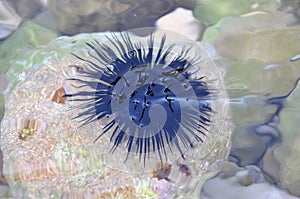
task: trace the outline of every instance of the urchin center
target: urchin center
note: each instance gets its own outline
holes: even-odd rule
[[[158,67],[154,68],[145,65],[143,66],[138,66],[135,68],[130,70],[122,76],[114,87],[113,92],[114,94],[111,101],[111,109],[114,116],[120,127],[127,135],[139,137],[151,137],[160,132],[165,128],[165,126],[170,124],[168,120],[173,119],[173,123],[180,122],[181,114],[179,101],[175,99],[177,95],[168,88],[168,85],[174,84],[172,78],[167,78],[162,76]],[[125,96],[121,100],[120,96]],[[130,84],[126,84],[126,82],[130,82]]]
[[[175,119],[180,120],[180,106],[178,101],[174,93],[166,86],[159,84],[154,83],[149,83],[142,86],[133,91],[130,95],[129,104],[129,111],[130,117],[133,122],[140,127],[145,127],[151,123],[151,118],[149,112],[153,105],[158,105],[162,106],[169,116]],[[158,117],[161,114],[160,109],[156,109],[150,114],[154,117]]]

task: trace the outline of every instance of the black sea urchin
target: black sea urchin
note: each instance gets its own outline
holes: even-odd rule
[[[140,159],[144,157],[144,164],[150,152],[156,152],[161,162],[168,161],[167,150],[171,152],[177,150],[183,159],[186,149],[193,148],[195,142],[202,142],[208,130],[212,111],[210,100],[215,90],[209,87],[205,77],[201,72],[201,55],[197,54],[197,45],[184,45],[166,45],[166,34],[161,37],[159,41],[154,41],[158,38],[152,35],[148,36],[146,43],[144,38],[132,37],[126,31],[119,34],[113,34],[107,37],[107,41],[102,43],[96,40],[87,43],[89,58],[83,58],[77,54],[73,55],[88,65],[79,70],[79,77],[70,79],[83,87],[90,87],[89,91],[82,90],[66,95],[70,101],[76,101],[79,105],[75,106],[80,113],[75,117],[84,125],[100,120],[105,120],[103,131],[95,138],[95,142],[105,134],[109,134],[110,140],[113,144],[111,150],[112,154],[121,144],[126,149],[127,153],[125,160],[126,161],[130,152],[136,153]]]

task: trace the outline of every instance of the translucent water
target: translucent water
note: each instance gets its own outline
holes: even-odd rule
[[[0,104],[1,134],[0,197],[5,198],[208,198],[298,198],[300,182],[300,145],[298,129],[299,111],[300,48],[299,1],[293,1],[205,1],[121,1],[63,1],[47,0],[8,1],[2,0],[0,4],[0,58]]]

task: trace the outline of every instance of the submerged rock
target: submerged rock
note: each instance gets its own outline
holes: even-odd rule
[[[297,174],[299,173],[299,162],[300,158],[296,155],[298,152],[297,138],[295,129],[296,121],[299,115],[297,111],[300,105],[296,103],[297,89],[288,98],[287,94],[293,90],[299,78],[300,70],[300,63],[299,58],[300,46],[299,41],[300,29],[294,16],[279,12],[272,13],[255,13],[239,17],[233,17],[225,18],[216,25],[207,29],[204,35],[204,40],[213,44],[220,55],[225,58],[228,63],[225,79],[226,87],[232,99],[231,107],[232,105],[233,122],[238,126],[247,125],[234,133],[233,138],[232,154],[239,160],[235,160],[242,165],[251,163],[261,165],[264,171],[273,177],[273,181],[279,180],[280,186],[287,189],[292,193],[298,195],[299,179]],[[242,105],[236,101],[243,101],[246,96],[257,96],[251,99],[259,99],[254,106],[254,103]],[[266,144],[274,153],[275,159],[271,158],[271,152],[267,152],[265,148]],[[240,119],[241,115],[246,115],[246,111],[250,115],[244,120],[242,125]],[[271,160],[275,163],[268,168],[265,160]],[[250,154],[254,151],[260,151],[261,159],[257,155]],[[253,163],[248,161],[251,159],[245,158],[245,154],[252,159]],[[245,123],[252,118],[253,123]],[[268,157],[264,157],[265,151]],[[256,127],[252,125],[259,123]],[[256,110],[254,108],[262,106]],[[261,138],[260,142],[256,141]]]
[[[300,1],[298,0],[284,0],[280,2],[282,3],[281,4],[279,8],[277,9],[279,10],[286,13],[289,13],[293,15],[298,19],[296,23],[299,24],[300,24]]]
[[[292,93],[286,99],[284,103],[284,107],[280,113],[280,122],[278,128],[282,134],[282,143],[278,145],[274,150],[274,155],[276,159],[280,162],[280,167],[279,174],[280,186],[287,189],[292,193],[300,197],[300,189],[299,191],[300,183],[300,137],[299,130],[300,108],[300,85],[299,81]]]
[[[276,9],[279,5],[279,1],[275,0],[225,0],[227,1],[221,0],[197,0],[197,3],[195,8],[194,9],[194,15],[195,17],[208,23],[209,24],[215,24],[221,20],[222,19],[229,16],[238,16],[257,11],[272,11]]]
[[[261,13],[254,13],[239,17],[229,17],[225,18],[217,24],[207,29],[204,36],[203,40],[208,42],[213,43],[220,55],[233,61],[238,61],[254,59],[268,64],[275,63],[288,59],[296,54],[298,55],[300,46],[296,41],[299,35],[300,27],[295,25],[296,19],[292,15],[280,12],[266,13],[259,12]]]
[[[204,32],[206,27],[204,23],[194,18],[191,10],[187,10],[182,8],[177,8],[177,9],[170,13],[163,16],[157,20],[156,25],[158,28],[171,30],[186,36],[187,37],[192,40],[198,41],[202,39],[201,38]]]
[[[0,3],[0,40],[5,39],[9,36],[15,31],[17,30],[22,23],[23,22],[30,19],[42,11],[44,4],[43,5],[44,0],[13,0],[15,1],[7,0],[1,0]]]
[[[0,40],[1,40],[7,37],[11,34],[18,28],[22,21],[22,18],[16,13],[15,9],[11,6],[9,2],[4,0],[1,0],[0,3]]]
[[[60,31],[66,34],[71,35],[79,33],[113,31],[117,31],[121,30],[124,31],[134,28],[143,27],[153,27],[157,19],[166,14],[174,10],[178,7],[175,2],[175,0],[169,0],[135,1],[95,0],[91,0],[86,2],[75,0],[49,0],[48,5],[49,9],[57,16],[57,26]]]
[[[254,198],[261,199],[269,198],[276,199],[280,199],[284,198],[289,199],[297,199],[298,197],[293,196],[286,192],[268,183],[264,178],[262,174],[260,169],[255,166],[248,166],[241,170],[236,168],[233,175],[226,172],[221,172],[214,178],[209,180],[204,184],[202,193],[201,198],[206,199],[220,199],[218,198],[226,199],[239,198],[250,199]]]
[[[30,55],[17,61],[32,67],[24,71],[16,87],[5,95],[5,114],[1,124],[1,146],[4,158],[4,175],[15,197],[37,198],[54,197],[86,197],[91,198],[95,196],[112,197],[146,198],[155,196],[168,197],[182,196],[191,197],[199,194],[203,182],[217,172],[228,155],[230,146],[230,136],[232,128],[226,94],[223,83],[223,74],[208,56],[200,44],[196,44],[182,36],[171,32],[155,32],[152,37],[139,37],[129,33],[105,33],[83,34],[72,37],[61,37],[44,46],[37,47]],[[177,119],[169,125],[163,125],[170,121],[169,114],[176,114]],[[157,130],[157,124],[162,124],[165,130]],[[126,123],[121,123],[128,120],[127,115],[131,119],[140,118]],[[24,70],[24,64],[15,69]],[[137,113],[135,108],[145,110]],[[136,31],[147,32],[144,28]],[[194,95],[188,95],[192,90],[194,90]],[[194,111],[200,117],[194,117]],[[169,47],[176,40],[175,46]],[[168,36],[166,42],[164,35]],[[194,56],[201,54],[200,58]],[[174,40],[168,40],[169,36]],[[158,119],[154,124],[150,123]],[[178,124],[178,130],[174,129]],[[142,130],[152,128],[148,131]]]

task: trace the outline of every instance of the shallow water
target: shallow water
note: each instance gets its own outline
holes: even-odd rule
[[[37,0],[15,1],[1,0],[0,5],[0,57],[0,93],[1,147],[3,154],[0,169],[4,174],[0,179],[0,198],[70,198],[75,197],[124,198],[128,197],[147,198],[299,198],[300,174],[300,140],[299,131],[300,107],[299,103],[300,91],[300,50],[299,1],[231,1],[225,2],[215,1],[154,1],[150,3],[143,1],[89,1],[85,3],[74,1]],[[106,31],[127,31],[132,42],[139,41],[146,45],[152,45],[147,34],[153,32],[157,47],[153,52],[157,55],[164,33],[167,37],[166,47],[175,43],[179,49],[169,52],[175,55],[165,58],[170,62],[169,67],[142,69],[137,80],[134,62],[139,54],[129,56],[131,68],[118,70],[119,64],[97,69],[99,74],[104,70],[117,70],[118,81],[113,82],[114,76],[101,77],[101,81],[114,86],[108,91],[93,82],[100,77],[90,72],[88,78],[78,69],[79,63],[90,61],[90,67],[100,59],[91,59],[100,54],[122,48],[128,40],[119,39],[118,48],[109,40]],[[109,112],[100,103],[91,109],[82,105],[76,99],[88,99],[90,90],[79,87],[87,84],[101,92],[123,94],[116,97],[118,101]],[[187,75],[176,76],[172,70],[184,62],[171,60],[178,55],[194,53],[201,56],[202,72],[187,67]],[[190,146],[193,139],[199,139],[194,150],[181,152],[185,143],[170,145],[167,138],[156,138],[156,146],[149,137],[160,129],[175,137],[171,132],[179,132]],[[171,147],[162,147],[169,158],[164,166],[155,164],[165,158],[163,154],[152,153],[146,161],[148,150],[158,148],[160,142]],[[145,130],[134,130],[126,116],[126,104],[134,104],[127,111],[136,125],[145,126]],[[116,120],[122,128],[117,137],[103,135],[98,141],[99,131],[114,135],[113,126]],[[93,38],[104,44],[102,50],[96,51],[83,47],[85,42],[95,45]],[[192,124],[199,122],[203,125],[201,137],[186,133],[196,131]],[[92,124],[86,124],[95,107],[98,118],[91,118]],[[80,131],[90,133],[86,135],[77,134],[76,122],[83,126]],[[197,97],[183,89],[188,82]],[[146,137],[132,141],[136,131]],[[134,135],[125,142],[121,135],[128,133]],[[133,82],[142,85],[137,89],[133,86],[123,86]],[[187,52],[179,48],[189,45],[192,50]],[[192,78],[202,82],[203,76],[206,84],[193,83]],[[183,112],[174,118],[168,116],[173,112]],[[175,128],[178,121],[187,128]],[[56,175],[56,170],[65,171],[63,175]],[[107,53],[110,59],[119,55]],[[202,115],[201,119],[195,119],[192,115]],[[78,82],[66,81],[80,77]],[[79,116],[79,120],[69,119],[75,115]],[[148,89],[150,94],[144,96],[143,91]],[[124,171],[141,174],[132,176]],[[168,87],[174,92],[165,94]],[[216,89],[216,96],[208,95]],[[72,98],[65,99],[64,94],[69,94]],[[145,26],[159,29],[146,30]],[[122,34],[116,33],[115,37],[122,38]],[[201,106],[191,102],[194,98]],[[149,112],[145,105],[153,106]],[[156,78],[157,74],[162,74],[163,78]],[[111,156],[110,149],[117,150]],[[144,165],[140,165],[140,159],[144,159]],[[41,133],[53,131],[52,135]],[[194,111],[198,106],[201,113]],[[177,82],[180,77],[186,80]],[[62,186],[55,187],[59,181]],[[177,158],[185,155],[186,159]],[[73,112],[69,112],[69,104]],[[211,124],[206,126],[208,119]]]

